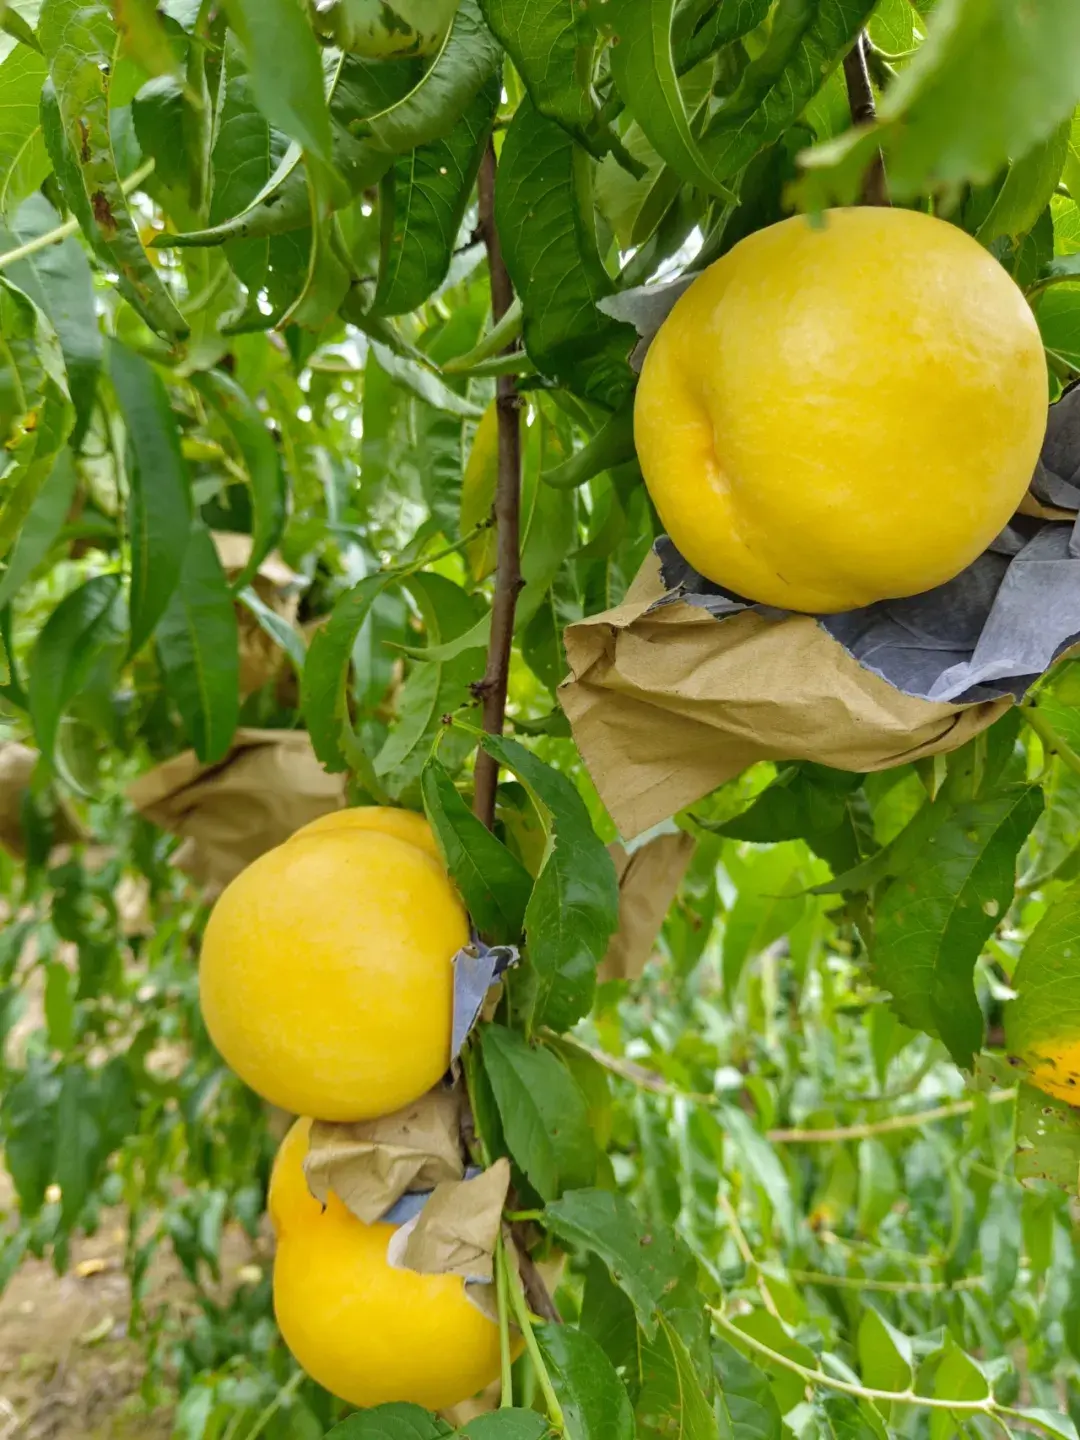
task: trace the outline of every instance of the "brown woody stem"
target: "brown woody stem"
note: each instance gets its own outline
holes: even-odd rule
[[[876,104],[870,79],[867,61],[868,40],[865,32],[860,32],[854,44],[844,58],[843,68],[853,126],[868,124],[876,119]],[[882,154],[879,148],[863,179],[861,195],[862,203],[869,205],[890,206],[890,202]]]
[[[473,689],[482,702],[482,728],[486,734],[499,735],[503,732],[517,599],[523,584],[520,566],[520,503],[521,479],[520,404],[514,377],[506,374],[497,378],[498,468],[494,508],[497,543],[496,579],[485,676]],[[497,326],[514,302],[513,287],[502,256],[494,211],[496,160],[493,143],[489,142],[478,176],[479,232],[485,244],[489,267],[493,326]],[[557,1322],[561,1317],[523,1243],[522,1226],[512,1227],[519,1253],[521,1281],[529,1307],[546,1320]],[[499,765],[483,748],[478,753],[475,767],[474,814],[491,830],[494,825]]]
[[[520,403],[513,376],[505,375],[497,379],[498,469],[494,509],[497,540],[497,565],[491,629],[485,673],[474,689],[483,706],[482,725],[486,733],[499,736],[503,729],[517,598],[523,584],[520,567],[520,500],[521,478]],[[493,323],[497,325],[513,302],[513,288],[503,260],[494,215],[496,163],[494,147],[489,143],[478,177],[479,227],[486,248],[489,266]],[[498,764],[485,750],[479,750],[475,768],[474,814],[490,829],[494,826]]]

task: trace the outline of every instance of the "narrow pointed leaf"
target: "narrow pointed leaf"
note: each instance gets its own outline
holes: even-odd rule
[[[191,531],[192,505],[188,467],[181,453],[174,417],[164,385],[149,362],[117,342],[110,342],[108,354],[109,373],[128,434],[131,460],[129,514],[132,576],[130,600],[132,654],[138,651],[154,632],[179,582]]]
[[[197,757],[206,764],[220,760],[231,744],[239,716],[239,675],[238,626],[231,592],[211,537],[203,527],[195,527],[188,542],[179,581],[157,626],[156,639],[168,692],[179,710]]]

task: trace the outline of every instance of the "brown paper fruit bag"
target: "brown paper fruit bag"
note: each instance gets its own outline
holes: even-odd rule
[[[223,761],[211,766],[200,763],[193,751],[186,751],[138,779],[127,790],[136,810],[161,828],[185,839],[173,858],[176,865],[213,892],[219,891],[260,855],[282,843],[301,826],[345,804],[345,777],[327,774],[315,756],[307,732],[240,729]]]
[[[23,804],[40,754],[37,750],[15,741],[0,742],[0,846],[17,859],[25,858],[26,846],[23,828]],[[87,836],[75,815],[62,797],[58,797],[53,823],[53,844],[63,845],[85,840]]]
[[[1059,658],[1080,641],[1080,390],[1077,386],[1049,408],[1046,437],[1024,505],[987,550],[956,578],[926,593],[818,617],[754,605],[706,580],[684,560],[666,536],[656,543],[621,606],[568,627],[565,639],[571,675],[559,695],[585,763],[621,834],[634,836],[698,800],[757,761],[805,760],[852,772],[877,771],[957,748],[996,720]]]

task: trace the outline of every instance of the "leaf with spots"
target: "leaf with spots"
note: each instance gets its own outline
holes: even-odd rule
[[[583,1189],[570,1192],[545,1208],[544,1225],[563,1242],[574,1245],[603,1261],[614,1282],[632,1302],[641,1328],[648,1338],[656,1337],[660,1310],[684,1283],[693,1283],[697,1264],[684,1242],[668,1226],[648,1224],[629,1199],[618,1193],[597,1189]]]
[[[43,311],[24,293],[0,276],[0,557],[10,549],[55,464],[74,423],[74,411],[68,392],[62,352],[54,329]]]
[[[958,1064],[969,1066],[983,1038],[983,1019],[972,982],[973,968],[983,947],[1010,906],[1014,891],[1017,854],[1043,809],[1042,793],[1035,787],[1013,787],[960,807],[937,827],[925,845],[882,891],[876,903],[872,958],[876,979],[892,993],[895,1010],[906,1024],[940,1036]]]
[[[87,238],[108,269],[118,272],[118,289],[152,329],[172,343],[185,337],[189,328],[144,249],[121,184],[109,127],[109,79],[118,36],[108,6],[71,0],[43,0],[38,34],[49,66],[52,91],[42,96],[42,124],[58,181]]]

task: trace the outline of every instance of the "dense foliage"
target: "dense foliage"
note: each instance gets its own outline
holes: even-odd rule
[[[348,28],[291,0],[0,0],[0,626],[4,736],[38,752],[31,780],[7,799],[20,858],[0,862],[6,917],[0,941],[0,1140],[17,1199],[0,1240],[0,1281],[32,1253],[67,1267],[72,1241],[121,1205],[147,1404],[176,1403],[176,1434],[192,1440],[447,1435],[450,1423],[410,1411],[352,1416],[298,1372],[274,1330],[265,1275],[224,1296],[214,1283],[227,1227],[259,1233],[273,1143],[263,1106],[223,1068],[200,1023],[196,963],[207,897],[175,863],[177,842],[132,807],[130,782],[183,750],[216,767],[242,728],[309,731],[318,758],[357,801],[426,808],[477,927],[491,941],[525,942],[522,966],[464,1056],[480,1149],[512,1159],[520,1221],[538,1257],[569,1253],[557,1305],[515,1367],[512,1409],[467,1428],[535,1440],[549,1421],[575,1440],[662,1436],[735,1440],[1034,1431],[1071,1438],[1080,1412],[1080,1257],[1071,1220],[1080,1162],[1077,1116],[1008,1066],[1001,1017],[1027,936],[1051,907],[1062,935],[1080,935],[1080,662],[1066,660],[987,732],[953,754],[865,777],[807,765],[757,766],[675,821],[697,846],[645,976],[596,975],[618,920],[613,833],[558,707],[564,625],[621,600],[658,530],[630,440],[635,331],[597,304],[634,286],[698,269],[781,216],[871,194],[880,150],[893,201],[929,209],[976,235],[1026,291],[1044,338],[1056,398],[1080,371],[1080,28],[1073,0],[464,0],[432,54],[366,60]],[[520,562],[505,734],[479,735],[499,672],[497,558],[517,435],[520,440]],[[194,1320],[145,1304],[153,1256],[169,1247],[203,1296]],[[494,836],[469,810],[478,749],[501,765]],[[1080,980],[1023,998],[1036,1014],[1080,1014]]]

